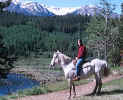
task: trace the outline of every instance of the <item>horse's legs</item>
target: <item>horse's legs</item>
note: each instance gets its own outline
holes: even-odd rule
[[[70,90],[69,91],[69,100],[71,97],[71,95],[72,83],[71,79],[68,80]]]
[[[72,85],[73,86],[74,98],[76,95],[75,86],[74,81]]]
[[[92,93],[90,94],[94,95],[95,94],[98,87],[98,83],[99,85],[98,80],[99,80],[97,75],[95,75],[96,83],[96,85]]]
[[[100,94],[102,86],[102,82],[101,77],[99,81],[99,86],[97,92],[97,94]]]
[[[70,92],[69,98],[71,98],[71,93],[72,85],[70,85],[70,89],[69,94]]]

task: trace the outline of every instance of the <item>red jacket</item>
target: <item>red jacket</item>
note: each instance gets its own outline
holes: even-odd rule
[[[86,46],[83,45],[79,46],[78,53],[77,59],[78,58],[80,58],[84,57],[84,53],[85,47]]]

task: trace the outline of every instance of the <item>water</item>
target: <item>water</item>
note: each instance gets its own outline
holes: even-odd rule
[[[9,73],[6,80],[0,80],[0,96],[3,96],[8,94],[11,93],[17,92],[17,91],[26,89],[31,88],[35,86],[39,86],[40,85],[39,82],[38,82],[34,80],[29,79],[25,77],[24,76],[23,74],[19,74],[11,73],[10,75]]]

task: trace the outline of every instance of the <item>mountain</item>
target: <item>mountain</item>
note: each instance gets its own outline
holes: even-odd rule
[[[86,15],[90,16],[91,15],[92,16],[96,14],[97,15],[101,13],[101,8],[98,7],[93,5],[85,5],[87,6],[83,6],[76,10],[77,11],[72,12],[72,14],[79,15]]]
[[[8,0],[0,0],[0,2],[6,2]]]
[[[72,14],[77,15],[88,15],[89,16],[100,15],[104,16],[102,13],[102,8],[99,7],[94,5],[85,5],[87,6],[82,6],[82,7],[78,9],[73,12],[72,13]],[[120,16],[120,15],[116,13],[112,13],[110,17],[115,18],[119,18]]]
[[[22,2],[22,0],[13,0],[10,6],[4,10],[7,10],[11,12],[21,13],[26,15],[37,16],[47,16],[62,15],[72,14],[77,15],[89,15],[87,16],[91,15],[92,16],[96,14],[97,15],[101,14],[101,8],[97,6],[92,5],[88,5],[80,7],[73,7],[67,8],[63,8],[49,7],[43,4],[36,2]],[[113,12],[112,17],[118,17],[119,15],[115,13],[114,14]]]
[[[75,11],[81,7],[69,8],[61,8],[51,7],[47,7],[47,9],[51,12],[52,12],[56,15],[66,15]]]
[[[11,12],[21,13],[26,15],[37,16],[53,16],[54,14],[48,10],[48,9],[43,7],[42,4],[41,4],[37,2],[29,2],[23,3],[25,2],[20,2],[17,0],[15,0],[10,4],[11,5],[4,10],[7,10]]]

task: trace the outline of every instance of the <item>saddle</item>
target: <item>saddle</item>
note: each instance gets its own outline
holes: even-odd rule
[[[83,69],[82,65],[83,67],[83,63],[84,64],[90,61],[84,60],[80,67],[80,69]],[[75,66],[76,66],[77,60],[73,59],[75,60],[72,60],[72,61],[74,65]],[[73,70],[76,70],[76,67],[74,67]]]

